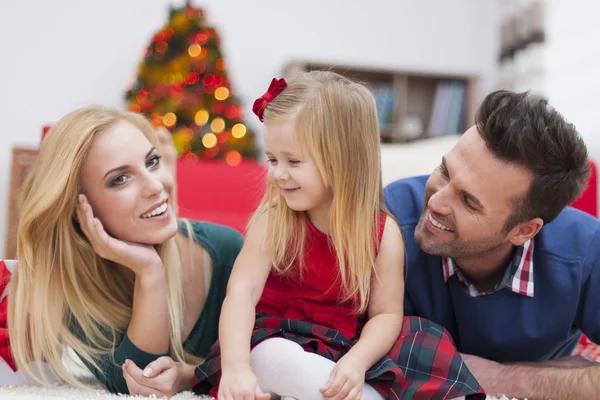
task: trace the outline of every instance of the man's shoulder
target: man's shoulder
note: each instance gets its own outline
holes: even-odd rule
[[[542,250],[557,256],[572,259],[585,259],[592,247],[596,250],[593,241],[597,241],[600,236],[600,220],[586,213],[571,207],[565,207],[557,217],[557,218],[543,227],[538,235],[536,242],[536,246]]]
[[[426,183],[429,176],[425,175],[401,179],[393,182],[386,186],[384,190],[384,194],[386,206],[401,226],[408,227],[416,225],[422,212]]]

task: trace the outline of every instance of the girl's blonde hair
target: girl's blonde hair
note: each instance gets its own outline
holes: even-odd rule
[[[121,267],[96,255],[89,242],[73,221],[78,194],[82,192],[81,181],[82,167],[96,136],[120,121],[126,121],[137,127],[152,144],[157,144],[153,126],[140,115],[97,106],[77,110],[67,115],[54,125],[42,143],[36,164],[24,183],[20,196],[21,210],[17,241],[17,269],[12,278],[9,296],[8,324],[12,351],[18,368],[26,377],[41,383],[48,383],[39,360],[48,362],[59,377],[70,383],[81,387],[85,386],[71,375],[62,362],[63,351],[68,345],[85,361],[97,367],[99,358],[110,358],[115,350],[117,338],[126,331],[131,318],[134,280]],[[165,267],[170,321],[170,356],[179,361],[184,359],[181,337],[183,318],[181,263],[175,237],[156,247]]]
[[[379,234],[379,214],[387,211],[383,199],[380,153],[380,136],[374,97],[366,87],[333,72],[314,71],[302,74],[268,104],[263,115],[265,124],[274,121],[295,118],[295,136],[307,148],[326,186],[331,189],[333,196],[329,219],[329,236],[336,253],[339,266],[339,275],[345,294],[344,301],[359,296],[358,312],[365,312],[368,303]],[[273,182],[268,182],[265,196],[250,223],[251,226],[261,214],[267,213],[267,236],[271,244],[273,268],[279,273],[286,274],[296,262],[302,270],[307,216],[288,207],[285,201],[275,201],[278,191]]]

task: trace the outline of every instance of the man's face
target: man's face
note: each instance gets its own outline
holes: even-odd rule
[[[506,221],[515,211],[517,200],[526,194],[532,181],[532,174],[525,168],[499,160],[487,148],[474,125],[465,132],[452,150],[442,158],[442,163],[432,174],[426,183],[424,208],[415,232],[415,239],[423,251],[429,254],[450,257],[456,259],[469,259],[479,257],[500,247],[510,241],[510,234],[504,231]]]

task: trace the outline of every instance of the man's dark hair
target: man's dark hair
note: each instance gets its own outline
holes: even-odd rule
[[[546,224],[554,220],[563,208],[569,205],[580,196],[586,186],[590,171],[587,148],[574,125],[567,122],[562,115],[549,105],[547,99],[530,94],[499,90],[487,95],[476,114],[476,126],[488,149],[497,157],[506,162],[521,165],[532,172],[533,178],[529,191],[523,198],[515,199],[515,212],[507,220],[504,228],[506,233],[519,223],[534,218],[541,218]]]

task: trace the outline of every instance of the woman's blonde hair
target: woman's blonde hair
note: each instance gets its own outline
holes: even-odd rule
[[[137,127],[152,144],[157,144],[153,126],[140,115],[97,106],[77,110],[67,115],[54,125],[42,143],[36,164],[24,183],[20,197],[21,209],[17,241],[17,269],[12,278],[9,299],[8,322],[11,346],[18,369],[29,378],[42,383],[48,381],[38,360],[43,360],[50,364],[58,376],[71,384],[84,386],[64,367],[62,357],[65,346],[69,346],[85,361],[97,367],[97,360],[113,356],[118,336],[125,332],[131,320],[134,282],[132,275],[125,273],[123,268],[96,255],[89,242],[76,225],[73,220],[78,195],[81,191],[81,170],[95,137],[120,121],[126,121]],[[156,247],[165,267],[170,321],[170,356],[179,361],[184,359],[181,337],[183,322],[181,263],[175,237]]]
[[[295,134],[300,143],[305,146],[314,161],[325,184],[333,193],[329,219],[329,237],[337,255],[339,274],[346,300],[359,296],[358,311],[364,312],[367,307],[379,235],[379,214],[387,211],[383,199],[380,153],[380,136],[374,97],[366,87],[333,72],[314,71],[302,74],[267,105],[263,115],[265,124],[274,121],[295,118]],[[265,195],[250,224],[254,223],[259,216],[267,213],[267,235],[271,244],[273,268],[279,273],[286,274],[296,262],[302,270],[307,214],[297,212],[288,207],[285,201],[275,201],[279,191],[273,182],[268,182]]]

